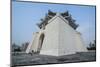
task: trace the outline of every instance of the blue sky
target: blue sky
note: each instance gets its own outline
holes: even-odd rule
[[[71,13],[73,18],[75,19],[77,24],[79,24],[79,28],[78,26],[77,30],[82,33],[82,36],[86,45],[90,43],[89,42],[94,40],[95,38],[95,7],[93,6],[87,6],[71,5],[57,4],[53,4],[39,3],[23,2],[19,2],[13,1],[12,4],[12,43],[16,43],[16,44],[20,45],[25,42],[30,42],[32,40],[32,36],[33,32],[35,32],[39,30],[39,29],[36,25],[36,23],[39,23],[41,18],[43,18],[48,11],[49,9],[55,12],[65,12],[67,10]]]

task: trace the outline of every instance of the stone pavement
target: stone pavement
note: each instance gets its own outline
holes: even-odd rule
[[[29,65],[38,65],[49,64],[53,64],[66,63],[82,62],[96,61],[96,52],[83,52],[79,53],[73,54],[72,55],[58,56],[60,57],[52,56],[45,55],[33,54],[34,55],[26,54],[16,55],[12,55],[12,60],[11,58],[12,64],[12,66],[15,66],[13,67],[17,66],[21,66],[26,65],[24,66]]]

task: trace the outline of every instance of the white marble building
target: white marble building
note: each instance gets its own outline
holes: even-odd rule
[[[78,26],[72,18],[68,11],[64,13],[55,13],[49,10],[48,13],[44,19],[41,19],[42,22],[39,24],[38,25],[40,29],[40,31],[33,34],[33,38],[31,42],[27,48],[26,53],[33,52],[31,51],[38,52],[41,54],[45,55],[60,56],[64,55],[75,54],[77,52],[87,52],[87,50],[82,39],[81,34],[80,32],[76,31],[76,29]]]

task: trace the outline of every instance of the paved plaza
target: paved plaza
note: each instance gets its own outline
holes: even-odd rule
[[[42,55],[36,54],[30,55],[32,54],[22,54],[12,55],[12,60],[11,58],[12,62],[12,66],[15,66],[13,67],[18,66],[31,65],[38,65],[49,64],[53,64],[66,63],[80,62],[84,62],[95,61],[96,59],[96,53],[92,51],[93,52],[86,52],[78,53],[70,55],[60,56],[59,57],[53,56]]]

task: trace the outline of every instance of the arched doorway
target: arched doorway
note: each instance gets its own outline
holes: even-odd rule
[[[39,38],[39,42],[38,49],[38,53],[40,53],[40,49],[41,50],[44,38],[44,34],[41,34]]]

